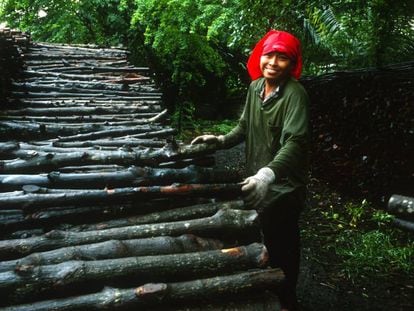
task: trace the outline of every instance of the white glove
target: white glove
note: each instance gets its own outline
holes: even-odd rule
[[[224,141],[224,136],[222,135],[218,136],[212,135],[202,135],[197,137],[191,141],[191,144],[197,144],[201,143],[214,144],[222,144]]]
[[[267,167],[262,167],[256,174],[245,179],[242,183],[242,192],[246,194],[245,201],[247,205],[253,208],[257,208],[263,201],[265,197],[269,187],[270,183],[274,182],[275,178],[275,174],[271,169]]]

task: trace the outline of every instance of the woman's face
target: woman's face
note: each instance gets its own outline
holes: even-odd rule
[[[286,54],[278,52],[272,52],[261,56],[260,61],[260,68],[262,72],[264,78],[273,82],[278,82],[283,80],[289,76],[291,72],[292,68],[293,62]]]

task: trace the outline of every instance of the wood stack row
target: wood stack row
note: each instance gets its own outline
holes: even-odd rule
[[[185,146],[174,141],[174,129],[168,126],[167,112],[162,110],[162,95],[154,85],[147,68],[132,67],[127,60],[127,51],[120,49],[106,49],[37,43],[31,46],[23,57],[26,65],[22,79],[13,83],[13,99],[0,116],[0,229],[0,281],[1,305],[7,310],[80,310],[129,308],[146,310],[200,307],[200,303],[225,305],[233,301],[245,301],[249,297],[260,297],[265,289],[275,289],[284,276],[278,269],[266,269],[267,255],[265,247],[261,244],[256,211],[245,209],[240,198],[239,174],[212,168],[215,145]]]
[[[316,177],[325,179],[332,185],[349,194],[362,197],[383,204],[394,193],[412,195],[414,180],[412,161],[414,157],[413,139],[414,99],[414,61],[382,67],[332,73],[321,76],[300,79],[310,94],[313,136],[312,150],[313,158],[312,174]]]
[[[7,98],[10,94],[12,80],[18,77],[23,68],[23,63],[22,54],[28,49],[30,42],[30,38],[28,35],[17,30],[13,30],[9,28],[0,28],[0,107],[2,107]]]

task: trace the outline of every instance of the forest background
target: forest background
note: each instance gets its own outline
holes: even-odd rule
[[[95,44],[101,46],[124,46],[131,52],[129,61],[138,66],[149,66],[154,73],[154,78],[162,91],[174,125],[180,131],[182,139],[188,139],[202,132],[225,133],[236,123],[236,115],[229,112],[230,107],[240,107],[249,82],[245,64],[253,45],[269,28],[282,29],[294,33],[302,42],[305,78],[364,68],[384,68],[392,64],[414,62],[414,0],[352,0],[322,1],[282,0],[278,1],[250,0],[37,0],[0,0],[0,21],[10,27],[30,32],[32,40],[73,44]],[[355,298],[354,286],[361,289],[358,294],[366,305],[375,305],[374,310],[408,310],[414,287],[414,241],[412,235],[391,228],[392,217],[360,195],[346,198],[313,176],[311,187],[311,207],[307,212],[303,231],[304,241],[304,258],[323,267],[324,276],[314,290],[323,310],[329,298],[315,292],[322,287],[337,292],[336,300],[350,301],[348,293]],[[343,310],[365,310],[363,301],[359,300],[355,303],[362,308],[343,305]],[[302,303],[307,304],[303,295],[313,296],[308,290],[315,284],[310,284],[307,289],[302,289]],[[339,303],[331,301],[337,311]],[[401,301],[391,303],[389,297]],[[201,120],[201,116],[215,121]],[[408,136],[414,134],[407,129]],[[357,179],[356,184],[365,182]]]
[[[303,1],[283,0],[279,1],[249,0],[78,0],[67,1],[53,0],[0,0],[0,21],[7,22],[8,26],[30,32],[33,40],[66,43],[91,43],[108,46],[124,45],[132,53],[131,60],[135,65],[149,65],[156,74],[156,78],[165,95],[166,103],[172,112],[179,128],[191,126],[199,107],[208,106],[212,116],[226,116],[226,104],[240,98],[249,82],[245,66],[246,60],[255,42],[270,28],[287,30],[298,36],[303,45],[304,75],[314,75],[346,69],[376,67],[414,59],[414,5],[412,1],[402,0],[371,0]]]

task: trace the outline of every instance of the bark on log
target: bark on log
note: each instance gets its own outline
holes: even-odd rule
[[[2,232],[5,233],[18,229],[36,227],[50,228],[62,223],[71,224],[85,224],[85,221],[93,222],[100,221],[107,221],[110,219],[148,213],[164,213],[161,211],[203,203],[199,198],[186,198],[179,201],[165,198],[166,199],[155,199],[137,203],[131,203],[106,205],[94,205],[82,207],[74,206],[70,206],[51,208],[44,210],[35,211],[32,213],[25,213],[25,221],[19,224],[18,228],[11,224],[2,228]],[[173,220],[164,220],[168,222]],[[167,215],[162,214],[166,217]]]
[[[414,198],[412,197],[394,194],[390,198],[388,202],[388,211],[393,214],[397,215],[397,216],[406,220],[410,220],[414,221]]]
[[[22,210],[2,210],[0,213],[0,229],[2,226],[6,226],[18,224],[25,222],[25,218],[24,214]]]
[[[162,255],[158,256],[126,257],[126,258],[91,261],[70,261],[53,265],[24,267],[20,270],[0,273],[0,290],[6,292],[12,291],[12,295],[20,301],[32,295],[56,289],[62,289],[69,285],[76,285],[82,283],[100,282],[125,277],[133,277],[154,282],[176,280],[177,276],[184,278],[206,277],[223,273],[229,273],[242,270],[264,267],[268,259],[268,255],[264,245],[257,243],[228,249],[215,250],[193,253]]]
[[[78,125],[62,124],[48,124],[24,121],[0,121],[0,134],[5,137],[22,138],[40,138],[38,137],[52,138],[61,136],[70,139],[77,139],[81,140],[87,138],[101,137],[125,135],[129,133],[133,134],[156,130],[162,128],[149,122],[140,122],[129,125],[131,126],[119,125],[112,126],[108,124],[86,124],[86,123]]]
[[[43,188],[33,185],[24,186],[22,191],[17,191],[0,193],[0,210],[7,209],[16,209],[21,208],[26,210],[34,208],[42,208],[54,206],[66,206],[71,205],[84,206],[92,203],[105,204],[109,202],[133,202],[137,200],[142,199],[183,196],[214,197],[214,198],[228,196],[235,198],[241,195],[241,185],[229,183],[227,184],[177,184],[166,186],[130,187],[100,190],[96,189],[77,190],[71,189],[53,189]]]
[[[64,66],[59,68],[45,69],[43,71],[61,72],[68,73],[80,73],[84,74],[99,73],[137,73],[148,72],[148,68],[146,67],[121,67],[101,66],[97,67],[91,66],[74,66],[66,67]]]
[[[74,260],[84,260],[86,261],[128,257],[149,256],[194,252],[219,249],[223,248],[223,244],[220,240],[201,238],[190,234],[186,234],[176,237],[169,237],[169,236],[140,239],[120,240],[114,240],[77,246],[65,247],[50,251],[44,252],[34,253],[20,259],[0,262],[0,272],[17,270],[18,271],[23,270],[27,267],[56,264]]]
[[[131,165],[144,166],[157,166],[162,162],[169,162],[204,155],[211,153],[215,150],[215,146],[208,146],[208,148],[200,148],[196,145],[186,148],[178,148],[171,144],[156,150],[149,148],[133,152],[121,151],[99,151],[77,152],[72,152],[64,154],[44,153],[33,152],[29,150],[21,151],[16,151],[22,159],[18,159],[9,161],[0,161],[0,174],[8,174],[53,171],[65,166],[118,164],[125,166]],[[150,137],[153,135],[167,134],[171,129],[153,132],[142,133],[142,137]]]
[[[112,89],[108,87],[106,88],[102,87],[98,88],[83,87],[79,85],[75,87],[76,86],[55,86],[35,85],[26,83],[25,85],[13,88],[13,94],[17,95],[21,98],[20,94],[31,94],[30,97],[36,94],[50,93],[57,94],[71,94],[75,96],[96,96],[94,95],[101,96],[102,93],[105,96],[138,97],[139,96],[156,97],[161,98],[162,94],[150,89],[150,88],[138,90],[131,89],[127,90],[120,90]]]
[[[113,137],[131,134],[144,133],[163,129],[161,126],[149,122],[130,126],[120,126],[92,125],[86,124],[79,126],[71,126],[67,124],[54,124],[48,125],[32,122],[4,121],[0,121],[0,135],[4,135],[4,137],[22,138],[36,138],[41,137],[47,138],[62,137],[59,139],[63,141],[78,140],[86,140],[105,137]]]
[[[175,208],[142,215],[135,215],[125,218],[111,220],[94,224],[85,224],[68,227],[72,231],[90,231],[122,227],[135,225],[155,223],[179,221],[183,220],[194,219],[212,216],[221,209],[245,209],[244,202],[240,200],[236,200],[234,201],[227,201],[223,202],[199,204]]]
[[[126,86],[122,85],[102,82],[78,82],[71,80],[62,80],[49,81],[24,82],[14,82],[13,85],[15,91],[24,91],[57,92],[92,93],[99,93],[104,92],[109,95],[132,95],[136,96],[145,95],[153,95],[162,96],[158,89],[147,85]]]
[[[35,185],[43,187],[58,188],[85,189],[100,188],[132,187],[155,185],[168,185],[174,183],[185,183],[189,184],[200,183],[224,183],[237,182],[241,180],[241,175],[234,171],[221,170],[191,166],[181,169],[160,169],[145,167],[138,167],[132,166],[127,169],[121,170],[114,172],[90,173],[69,173],[51,172],[47,174],[33,175],[35,174],[25,175],[18,174],[12,175],[0,175],[0,184],[4,191],[12,189],[16,190],[25,185]]]
[[[0,116],[0,119],[5,120],[27,120],[37,122],[35,121],[52,122],[60,123],[63,122],[80,122],[85,121],[85,122],[120,121],[127,121],[144,119],[148,119],[154,117],[159,114],[155,112],[153,113],[138,113],[128,114],[96,115],[64,116],[18,116],[4,115]]]
[[[143,238],[159,236],[175,236],[189,233],[204,236],[216,236],[219,234],[225,234],[232,235],[257,228],[258,214],[252,210],[245,211],[226,209],[220,210],[213,216],[199,219],[156,224],[140,225],[84,232],[68,232],[56,230],[49,232],[42,236],[23,239],[0,241],[0,259],[4,260],[16,258],[35,252],[50,250],[62,247],[100,242],[114,239],[118,240]]]
[[[138,126],[132,127],[134,128],[129,127],[118,129],[112,129],[92,132],[83,134],[79,134],[71,136],[59,137],[59,141],[63,142],[76,140],[78,141],[89,140],[108,137],[117,137],[127,135],[133,135],[137,134],[148,133],[162,130],[162,127],[155,125],[143,125],[139,127]]]
[[[162,112],[148,114],[148,118],[142,115],[137,119],[129,116],[125,118],[123,117],[119,118],[116,116],[109,116],[105,119],[95,118],[97,117],[91,118],[82,116],[66,118],[67,117],[32,117],[0,116],[0,121],[5,123],[9,122],[10,126],[22,124],[35,125],[42,126],[53,131],[60,130],[64,126],[80,131],[91,130],[97,131],[99,128],[104,129],[109,129],[110,127],[121,126],[139,126],[152,123],[159,122],[166,118],[167,114],[167,110],[163,110]],[[65,122],[65,124],[61,123]]]
[[[161,100],[161,96],[148,94],[148,95],[145,94],[138,96],[132,94],[130,95],[118,96],[104,93],[106,92],[98,93],[80,93],[58,92],[49,92],[45,93],[41,92],[12,92],[12,95],[17,98],[27,99],[31,98],[32,99],[36,99],[36,98],[45,100],[48,99],[52,100],[61,99],[74,99],[74,100],[78,99],[94,98],[98,97],[101,99],[106,99],[110,100],[115,98],[127,100]]]
[[[407,220],[398,218],[394,218],[393,221],[393,225],[401,229],[408,231],[414,232],[414,221]]]
[[[103,81],[108,80],[113,81],[122,80],[123,78],[124,77],[115,76],[91,74],[70,74],[66,73],[48,72],[44,72],[36,70],[37,71],[31,70],[24,70],[22,73],[23,77],[56,77],[66,79],[71,79],[81,81],[97,81],[95,80]],[[145,77],[140,78],[140,79],[149,81],[150,79],[151,78]]]
[[[131,53],[127,50],[114,47],[106,48],[102,48],[98,46],[90,44],[70,44],[70,45],[55,43],[40,43],[36,42],[31,45],[30,50],[31,52],[38,51],[40,52],[38,53],[44,55],[45,49],[48,51],[52,50],[65,52],[66,53],[70,52],[75,54],[86,53],[91,53],[94,55],[101,54],[118,55],[125,56]]]
[[[97,114],[99,115],[102,114],[130,114],[139,112],[154,113],[159,113],[160,107],[152,105],[150,106],[139,106],[126,108],[114,106],[108,107],[70,107],[66,108],[62,107],[58,108],[51,107],[47,108],[25,108],[17,110],[8,110],[6,115],[13,116],[54,116],[52,117],[61,116],[85,116]]]
[[[144,308],[148,309],[163,306],[169,308],[171,304],[197,302],[197,304],[213,302],[217,300],[225,300],[231,297],[241,298],[251,294],[256,294],[267,289],[275,289],[280,285],[284,278],[283,272],[279,269],[265,269],[260,270],[196,280],[183,282],[169,283],[149,283],[136,288],[126,289],[121,289],[106,287],[100,292],[92,294],[55,300],[55,299],[23,305],[10,306],[4,309],[4,311],[41,311],[58,310],[62,311],[67,310],[101,310],[106,309],[115,310],[127,307]]]
[[[54,142],[53,145],[57,147],[68,148],[74,148],[97,147],[101,146],[105,147],[107,146],[110,147],[156,147],[160,148],[166,145],[166,140],[148,139],[138,139],[132,138],[126,139],[122,139],[116,138],[118,139],[102,139],[86,141],[74,142]]]

